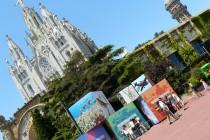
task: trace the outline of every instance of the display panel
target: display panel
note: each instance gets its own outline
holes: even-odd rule
[[[107,119],[110,126],[115,134],[116,138],[120,140],[127,140],[129,136],[129,135],[124,133],[125,130],[134,133],[132,134],[136,137],[140,136],[143,132],[137,132],[140,131],[143,126],[145,129],[149,129],[150,127],[149,125],[144,118],[142,114],[141,114],[133,103],[130,103],[112,115]],[[137,126],[136,123],[137,121],[138,119],[142,126]]]
[[[132,85],[129,86],[120,91],[117,96],[118,96],[118,100],[119,99],[121,103],[125,105],[126,104],[128,104],[132,102],[138,98],[140,96],[138,94]]]
[[[168,80],[164,79],[142,94],[142,97],[143,99],[148,105],[151,109],[152,111],[158,119],[160,121],[164,120],[166,117],[163,113],[163,112],[158,110],[157,101],[158,103],[159,98],[163,98],[163,99],[168,95],[174,93],[174,90],[173,89],[167,81]]]
[[[91,129],[99,125],[108,117],[115,112],[114,111],[114,110],[109,102],[103,93],[104,92],[98,91],[96,92],[91,92],[89,93],[69,108],[69,112],[70,112],[73,118],[76,122],[77,124],[83,132],[86,132]]]
[[[139,95],[143,93],[148,90],[148,89],[152,87],[152,85],[151,84],[145,76],[146,75],[141,75],[141,76],[131,83],[135,89],[136,91]]]
[[[146,115],[149,120],[150,121],[152,125],[154,125],[160,122],[159,121],[158,119],[152,111],[150,107],[149,107],[145,101],[140,98],[136,100],[135,103],[140,109],[144,114],[145,115]]]
[[[103,126],[98,126],[93,129],[84,134],[77,139],[78,140],[111,140],[110,136],[109,135],[106,130],[105,130]]]

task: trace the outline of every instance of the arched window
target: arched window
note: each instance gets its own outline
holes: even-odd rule
[[[65,37],[64,36],[60,36],[58,39],[58,41],[61,47],[65,45],[66,41]]]
[[[63,43],[62,39],[59,38],[58,41],[62,47],[64,45],[64,41]]]
[[[32,25],[32,27],[34,27],[34,25],[32,21],[30,20],[32,19],[27,20],[30,22],[28,23]]]
[[[34,20],[36,26],[39,27],[39,24],[36,18],[36,17],[33,16],[33,20]]]
[[[66,40],[64,36],[61,36],[61,39],[64,44],[66,43]]]
[[[66,55],[69,59],[71,56],[71,55],[70,51],[66,51]]]
[[[22,82],[23,79],[22,78],[21,74],[18,74],[18,77],[21,82]]]
[[[44,78],[48,78],[47,79],[51,77],[54,73],[54,69],[53,68],[49,63],[46,57],[43,57],[39,59],[39,65],[40,69],[44,76]]]
[[[26,80],[27,76],[28,76],[26,71],[24,69],[23,72],[21,74],[24,80],[25,78]]]
[[[60,48],[60,45],[58,41],[55,41],[55,45],[59,48]]]
[[[35,93],[31,85],[29,83],[27,86],[28,91],[33,95]]]

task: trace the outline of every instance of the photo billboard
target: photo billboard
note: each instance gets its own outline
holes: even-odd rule
[[[151,109],[152,111],[158,119],[160,121],[164,120],[166,117],[162,112],[158,110],[157,103],[160,97],[161,98],[165,98],[165,96],[171,94],[173,90],[173,89],[167,81],[168,80],[164,79],[142,94],[142,97],[143,99],[148,105]]]
[[[138,94],[140,95],[146,91],[153,86],[151,84],[145,76],[144,74],[142,75],[134,81],[131,83],[135,89]]]
[[[110,136],[109,135],[106,130],[105,130],[103,126],[98,126],[94,128],[81,136],[76,140],[111,140]]]
[[[149,124],[147,123],[142,114],[141,114],[133,103],[130,103],[122,108],[118,111],[110,116],[107,120],[114,133],[117,138],[117,139],[122,140],[127,140],[128,138],[127,136],[123,135],[122,131],[123,127],[131,127],[129,126],[132,119],[139,118],[141,122],[147,129],[150,128]]]
[[[158,119],[152,111],[150,107],[149,107],[145,101],[140,98],[136,100],[135,99],[135,103],[144,114],[145,115],[146,115],[149,120],[151,123],[152,124],[154,125],[160,122],[159,121]]]
[[[73,117],[80,129],[84,132],[86,132],[95,127],[101,124],[101,123],[105,121],[105,119],[115,112],[113,108],[101,90],[96,92],[91,92],[89,93],[69,108],[69,111]]]
[[[118,96],[118,100],[119,99],[121,103],[125,105],[126,104],[128,104],[132,102],[138,98],[140,96],[138,94],[132,85],[129,86],[120,91],[117,96]]]

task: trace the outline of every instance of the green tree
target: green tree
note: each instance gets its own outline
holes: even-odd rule
[[[173,37],[169,35],[170,43],[171,41],[171,46],[175,48],[180,56],[181,56],[182,60],[189,66],[193,65],[198,61],[200,57],[199,55],[191,45],[185,38],[183,34],[181,33],[179,33],[179,39],[177,40],[173,38]]]
[[[156,83],[165,78],[167,78],[170,72],[169,66],[171,65],[170,61],[169,60],[165,58],[166,59],[161,59],[158,61],[154,63],[149,62],[151,61],[147,61],[144,63],[144,67],[143,68],[146,75],[155,83]]]
[[[57,131],[56,130],[52,125],[50,121],[51,120],[49,120],[43,116],[41,115],[39,110],[34,110],[36,111],[32,112],[33,122],[33,124],[36,134],[38,140],[51,140],[51,138],[55,135],[53,134]]]
[[[111,97],[115,90],[119,85],[117,81],[118,75],[116,72],[112,71],[115,66],[120,63],[120,59],[117,59],[117,56],[123,52],[123,49],[121,48],[112,51],[113,45],[108,45],[103,48],[99,49],[95,54],[85,61],[79,51],[72,55],[70,62],[67,62],[64,77],[54,80],[49,83],[48,93],[44,96],[43,101],[46,104],[43,110],[45,116],[57,130],[54,134],[53,140],[59,139],[60,140],[70,139],[74,138],[78,136],[78,132],[71,121],[68,115],[63,108],[60,103],[62,100],[67,107],[71,105],[81,98],[85,94],[90,91],[94,91],[101,90],[105,93],[107,97]]]

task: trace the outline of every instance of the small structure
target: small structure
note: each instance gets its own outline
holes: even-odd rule
[[[26,104],[14,114],[14,119],[9,121],[7,120],[2,116],[0,116],[0,129],[3,134],[4,138],[7,140],[36,140],[36,136],[32,128],[33,128],[33,122],[31,114],[32,111],[36,109],[40,109],[43,108],[44,104],[40,103],[40,97],[41,96],[37,95],[30,101]]]
[[[187,6],[182,4],[180,0],[165,0],[165,6],[167,11],[169,11],[172,16],[172,18],[177,20],[180,23],[182,23],[186,21],[190,18],[191,18],[191,14],[190,13],[187,9]]]

